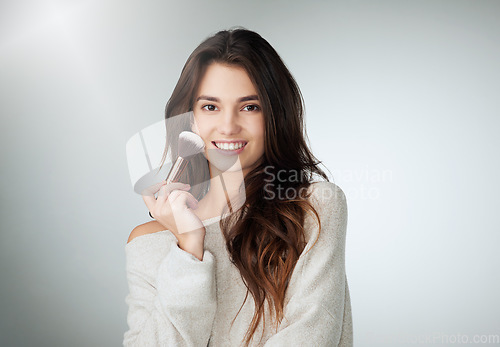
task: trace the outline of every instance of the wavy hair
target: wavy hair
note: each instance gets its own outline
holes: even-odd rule
[[[309,201],[310,187],[316,174],[328,182],[328,177],[318,166],[321,162],[314,157],[308,146],[309,141],[304,126],[304,101],[297,83],[274,48],[257,33],[243,28],[237,28],[218,32],[201,43],[188,58],[166,107],[165,118],[170,119],[177,115],[192,111],[199,84],[207,67],[213,63],[244,68],[257,90],[265,121],[265,152],[258,164],[244,178],[246,200],[240,208],[219,222],[231,261],[238,269],[247,289],[247,295],[231,325],[241,310],[250,292],[254,299],[256,310],[244,339],[245,345],[249,344],[261,320],[264,315],[264,301],[268,301],[271,318],[274,310],[276,332],[283,316],[285,294],[294,268],[306,244],[304,225],[306,212],[314,215],[321,231],[321,222],[317,212]],[[201,154],[192,157],[181,182],[194,182],[192,194],[199,200],[207,193],[210,179],[207,159]],[[191,129],[186,117],[176,126],[169,126],[167,138],[177,138],[181,131]],[[177,154],[177,144],[173,141],[166,144],[163,161],[169,147],[173,161]],[[287,177],[283,178],[283,173],[292,173]]]

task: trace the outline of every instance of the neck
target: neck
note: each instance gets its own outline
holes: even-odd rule
[[[238,168],[234,170],[222,171],[209,163],[210,179],[210,185],[209,190],[200,202],[200,207],[203,207],[204,214],[212,216],[221,215],[225,211],[232,213],[239,209],[245,201],[245,188],[243,184],[245,175],[252,169],[244,169]]]

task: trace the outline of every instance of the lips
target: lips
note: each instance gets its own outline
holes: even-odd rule
[[[238,150],[245,147],[246,146],[248,142],[243,140],[229,141],[222,140],[218,141],[212,141],[212,144],[217,148],[223,150],[229,151]]]
[[[237,155],[242,152],[245,148],[248,142],[244,141],[211,141],[214,145],[217,152],[223,155]],[[244,145],[240,148],[234,149],[234,144],[242,144]],[[220,146],[224,147],[222,148],[218,147]]]

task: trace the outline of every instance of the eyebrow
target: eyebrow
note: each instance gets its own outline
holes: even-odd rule
[[[216,97],[210,96],[202,95],[198,97],[196,101],[203,100],[215,102],[220,102],[220,99]],[[256,100],[258,101],[259,99],[257,95],[248,95],[250,96],[245,96],[238,99],[237,102],[242,102]]]

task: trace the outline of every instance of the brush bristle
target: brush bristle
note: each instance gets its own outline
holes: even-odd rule
[[[189,131],[184,131],[180,133],[178,143],[178,148],[179,156],[185,158],[199,153],[203,151],[205,147],[204,141],[201,137],[194,133]]]

